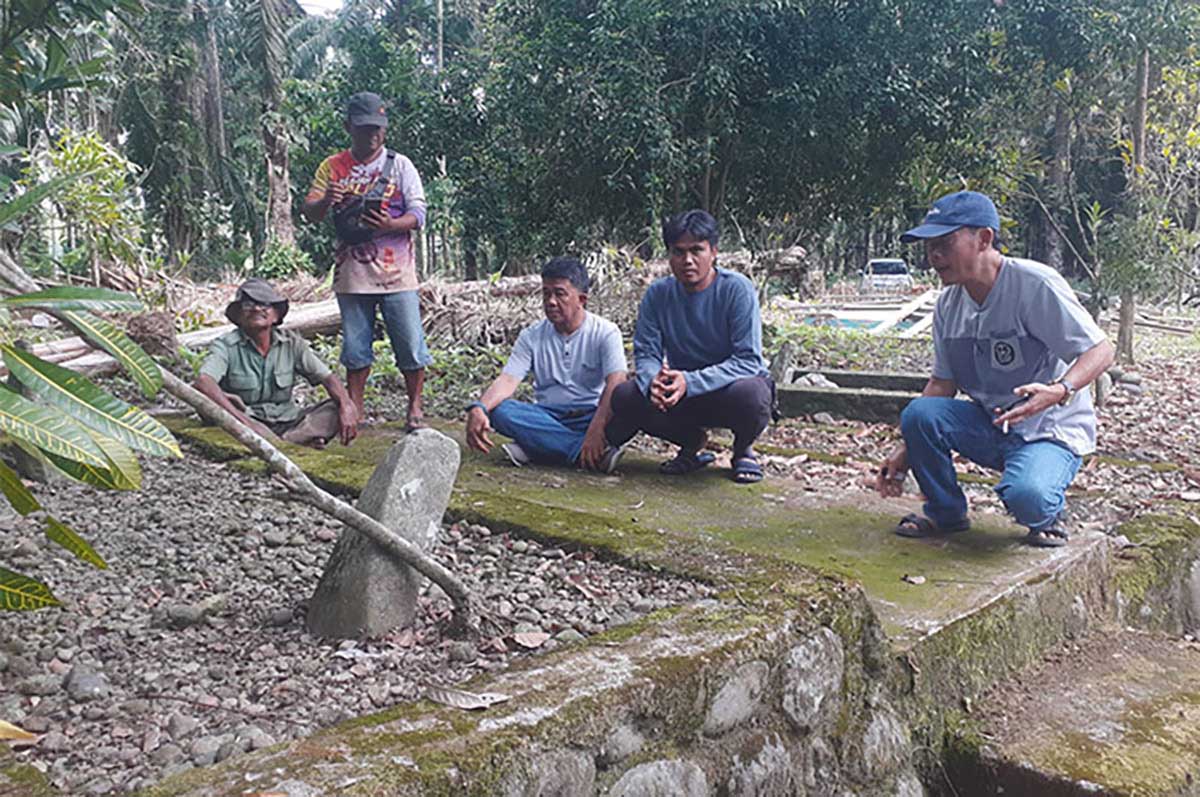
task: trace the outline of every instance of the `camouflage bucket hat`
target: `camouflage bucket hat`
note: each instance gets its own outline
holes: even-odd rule
[[[255,277],[247,280],[238,289],[234,298],[225,308],[225,315],[234,324],[240,324],[241,308],[241,303],[247,299],[263,304],[269,304],[275,308],[277,312],[276,326],[281,324],[289,309],[289,300],[265,280]]]

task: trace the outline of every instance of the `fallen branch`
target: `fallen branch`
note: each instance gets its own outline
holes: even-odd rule
[[[471,633],[476,627],[471,595],[464,584],[450,571],[419,549],[372,518],[316,486],[300,468],[268,441],[238,421],[230,414],[166,369],[160,369],[163,375],[165,391],[194,409],[205,419],[224,430],[266,463],[269,470],[281,477],[294,499],[311,506],[365,535],[391,557],[410,566],[438,585],[450,599],[454,608],[449,634],[459,636]]]
[[[372,540],[388,555],[412,567],[442,588],[452,602],[453,614],[448,634],[458,636],[470,634],[477,630],[474,608],[469,591],[457,577],[439,563],[377,521],[317,487],[300,468],[268,441],[239,422],[230,414],[168,370],[160,367],[164,389],[169,393],[192,408],[204,418],[225,431],[265,462],[270,471],[280,476],[296,498],[339,520]],[[6,282],[19,293],[37,290],[37,283],[0,247],[0,281]]]

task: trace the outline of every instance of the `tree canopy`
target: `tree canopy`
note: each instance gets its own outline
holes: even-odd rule
[[[844,0],[497,0],[493,2],[348,0],[333,17],[311,17],[289,0],[12,0],[0,27],[0,165],[8,192],[59,175],[81,173],[80,142],[91,142],[90,180],[127,219],[115,240],[96,241],[100,226],[66,202],[7,235],[29,263],[42,272],[100,276],[104,265],[184,268],[198,279],[269,260],[273,268],[328,268],[332,243],[328,228],[301,223],[296,211],[320,160],[348,144],[342,121],[345,100],[353,91],[375,90],[391,102],[389,145],[412,157],[426,183],[432,209],[420,256],[423,272],[473,277],[485,271],[519,271],[549,255],[608,243],[653,251],[662,216],[690,206],[711,209],[740,243],[756,246],[784,228],[830,271],[859,266],[868,254],[897,254],[896,234],[942,192],[970,185],[999,199],[1013,249],[1046,261],[1100,293],[1159,290],[1195,273],[1200,178],[1196,169],[1197,6],[1180,0],[1067,0],[1063,2]],[[1134,228],[1161,245],[1128,246]]]

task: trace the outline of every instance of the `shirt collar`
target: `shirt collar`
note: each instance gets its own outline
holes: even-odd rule
[[[270,333],[270,348],[273,348],[279,342],[280,334],[278,326],[272,326]],[[239,326],[235,329],[238,333],[240,345],[248,345],[253,347],[253,342]]]

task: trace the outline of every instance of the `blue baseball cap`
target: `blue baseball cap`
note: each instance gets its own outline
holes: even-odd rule
[[[911,243],[920,240],[940,237],[953,232],[963,227],[990,228],[999,233],[1000,227],[999,215],[992,200],[984,194],[970,191],[960,191],[942,197],[936,201],[924,218],[921,225],[906,232],[901,236],[901,243]]]

